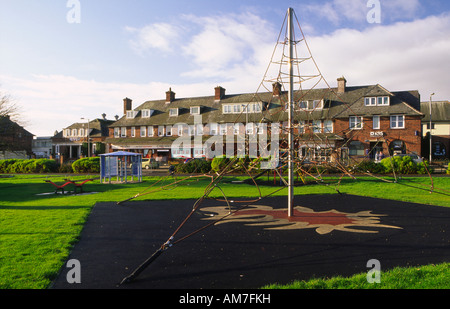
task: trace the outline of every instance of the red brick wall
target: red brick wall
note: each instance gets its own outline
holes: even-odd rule
[[[383,143],[383,151],[387,156],[388,152],[388,148],[390,143],[395,140],[402,140],[406,145],[406,153],[413,153],[421,154],[421,118],[419,117],[405,116],[405,129],[391,129],[390,124],[390,117],[380,117],[380,129],[378,130],[373,129],[373,117],[363,117],[363,123],[364,121],[363,129],[350,132],[349,127],[349,119],[336,119],[334,125],[334,132],[342,137],[346,132],[346,137],[351,139],[353,141],[359,141],[363,144],[365,149],[369,149],[370,145],[370,141],[374,141],[384,139],[386,143]],[[383,137],[371,136],[371,132],[382,132],[384,133]]]

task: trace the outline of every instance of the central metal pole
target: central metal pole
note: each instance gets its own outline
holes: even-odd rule
[[[294,68],[293,64],[294,58],[294,45],[293,22],[293,9],[289,7],[288,12],[289,19],[288,20],[289,33],[288,37],[289,45],[289,61],[290,71],[289,78],[288,109],[288,145],[289,149],[288,156],[288,216],[291,217],[293,216],[294,190],[294,179],[293,175],[294,163],[294,150],[293,127],[293,109],[294,77],[293,78]]]
[[[429,107],[429,118],[430,116],[429,125],[430,130],[429,133],[429,150],[430,148],[429,155],[429,164],[431,164],[432,160],[432,96],[436,94],[434,93],[433,92],[430,96]]]

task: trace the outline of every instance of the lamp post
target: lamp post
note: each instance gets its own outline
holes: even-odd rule
[[[434,93],[433,92],[430,96],[429,107],[429,114],[430,118],[429,123],[429,130],[430,128],[429,134],[430,132],[429,139],[429,162],[431,165],[432,159],[432,96],[436,94]]]
[[[89,137],[90,133],[90,121],[91,120],[87,119],[88,129],[86,136],[87,135],[88,154],[88,157],[90,157],[90,135]],[[85,118],[81,118],[82,120],[86,120]]]

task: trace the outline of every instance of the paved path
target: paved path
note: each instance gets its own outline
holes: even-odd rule
[[[269,283],[287,283],[293,280],[340,275],[346,276],[368,271],[367,262],[372,259],[380,260],[382,271],[398,266],[407,266],[446,262],[450,262],[450,208],[437,207],[347,195],[301,195],[295,197],[295,217],[288,220],[285,213],[286,198],[278,197],[268,198],[229,217],[221,223],[210,227],[178,243],[166,251],[156,260],[133,282],[118,287],[118,283],[158,249],[178,227],[191,211],[194,201],[166,201],[128,202],[122,205],[111,203],[99,203],[94,207],[80,238],[69,259],[79,259],[81,267],[81,284],[68,284],[66,273],[72,269],[65,266],[52,287],[58,289],[233,289],[258,288]],[[227,213],[226,203],[208,201],[203,205],[201,214],[196,212],[176,236],[175,240],[198,229]],[[215,212],[215,217],[207,216]]]

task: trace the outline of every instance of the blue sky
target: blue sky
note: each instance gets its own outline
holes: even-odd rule
[[[430,93],[436,92],[434,99],[450,100],[449,78],[450,64],[450,2],[445,0],[379,0],[381,23],[369,23],[367,17],[372,8],[369,0],[273,1],[266,0],[190,1],[183,0],[161,1],[135,0],[126,1],[110,0],[0,0],[0,90],[11,95],[22,108],[27,130],[39,136],[51,135],[83,117],[93,119],[105,112],[110,119],[122,113],[122,98],[132,98],[135,108],[146,100],[162,99],[170,86],[177,93],[177,97],[212,95],[215,86],[222,85],[231,93],[252,92],[256,90],[268,64],[288,7],[294,8],[313,55],[327,81],[334,86],[338,77],[344,75],[350,85],[380,84],[390,90],[419,90],[423,100],[428,100]],[[78,18],[77,22],[70,22],[68,15]],[[79,5],[79,15],[73,14]]]

